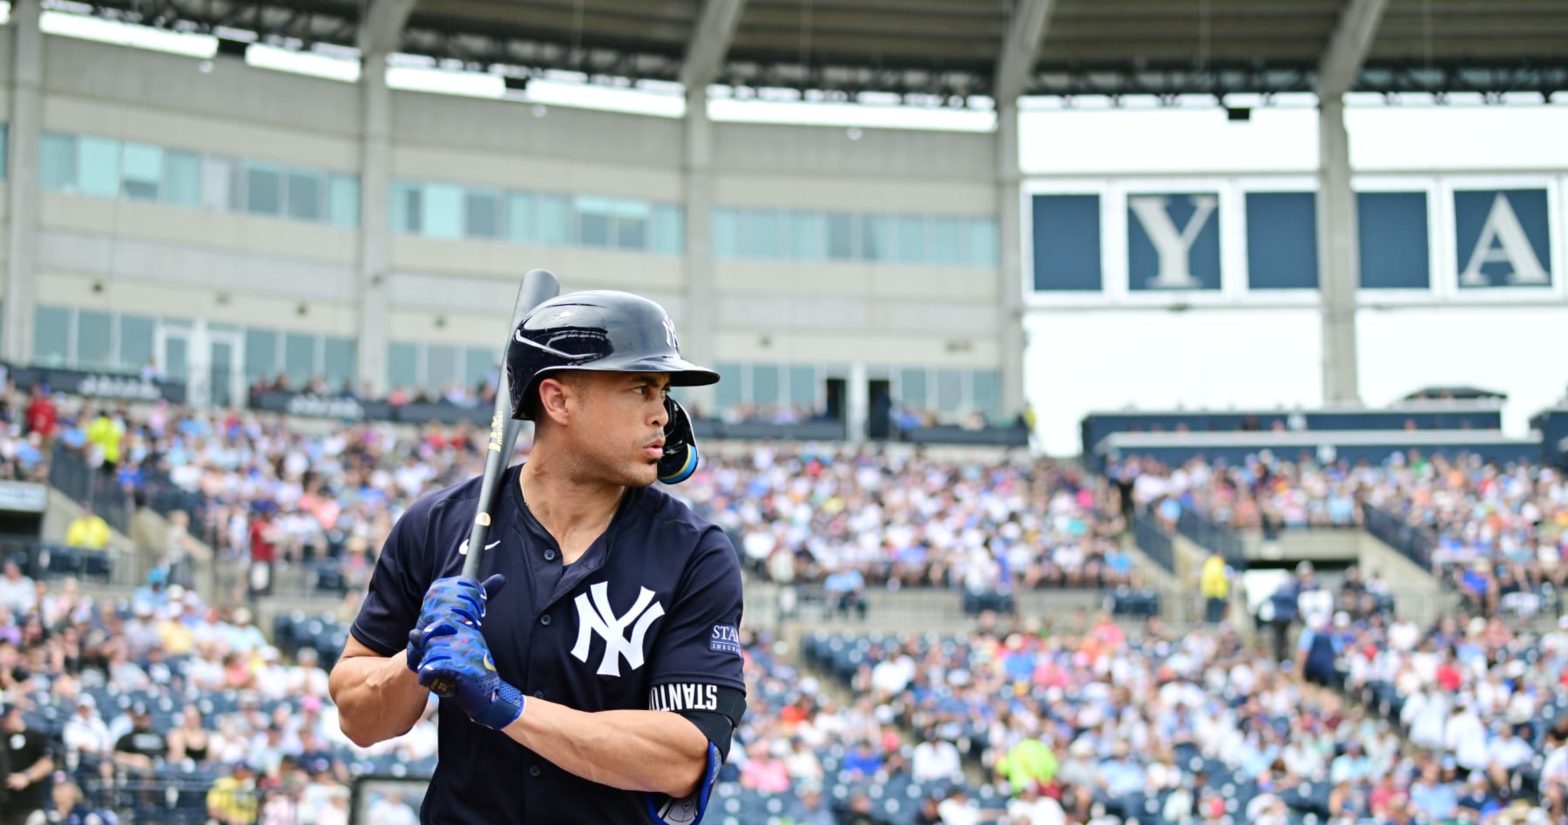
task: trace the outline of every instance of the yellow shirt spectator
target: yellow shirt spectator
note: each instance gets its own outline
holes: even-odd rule
[[[248,769],[244,769],[245,776],[223,776],[216,779],[206,797],[209,815],[223,825],[248,825],[257,821],[258,809],[257,791]]]
[[[89,426],[86,434],[88,441],[100,448],[105,462],[118,464],[120,459],[121,447],[124,436],[123,426],[117,421],[107,416],[99,415]]]
[[[107,546],[110,538],[110,529],[104,519],[92,512],[84,512],[73,520],[67,528],[66,543],[69,547],[102,550]]]
[[[1200,588],[1203,595],[1208,598],[1226,600],[1229,596],[1230,583],[1227,575],[1225,559],[1217,554],[1211,554],[1205,561],[1200,574]]]

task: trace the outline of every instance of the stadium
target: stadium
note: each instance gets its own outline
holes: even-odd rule
[[[1549,0],[15,0],[0,4],[0,370],[0,825],[402,825],[423,822],[696,822],[720,825],[1568,823],[1568,3]],[[703,528],[689,569],[737,571],[743,614],[696,614],[693,574],[660,569],[654,534],[618,534],[634,505],[614,504],[578,548],[533,494],[575,420],[609,421],[598,381],[662,372],[657,441],[638,440],[640,482],[610,486]],[[559,301],[624,319],[571,335],[649,352],[564,353],[528,334]],[[431,679],[405,657],[465,656],[456,639],[477,644],[496,690]],[[745,715],[724,718],[716,676],[665,664],[694,625],[702,659],[734,670]],[[460,548],[433,514],[484,479],[503,480],[491,545],[489,503],[462,513]],[[507,325],[525,271],[554,272],[563,294]],[[524,564],[501,590],[455,578],[463,564]],[[587,759],[595,725],[619,726],[631,757]],[[465,619],[449,642],[421,630],[433,605]],[[671,588],[607,586],[609,558]],[[476,616],[442,600],[441,582],[477,595]],[[495,628],[518,616],[530,642],[506,649]],[[679,793],[649,776],[699,764]],[[631,704],[604,699],[622,676],[643,689]],[[637,819],[594,813],[621,799],[637,800]],[[527,417],[513,451],[498,427]],[[386,684],[352,674],[396,669]]]

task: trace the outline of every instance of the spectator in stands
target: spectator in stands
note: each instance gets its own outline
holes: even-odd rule
[[[243,759],[232,764],[229,774],[216,779],[206,796],[208,815],[220,825],[256,825],[259,811],[259,796],[255,769]]]
[[[13,559],[7,559],[0,575],[0,613],[22,614],[33,610],[36,598],[36,589],[34,581],[29,577],[22,574],[21,566]]]
[[[367,813],[367,821],[389,825],[419,825],[418,813],[404,800],[403,794],[395,791],[390,791],[381,795],[370,807]]]
[[[915,782],[928,782],[943,781],[958,782],[963,780],[961,757],[956,746],[951,742],[940,736],[935,727],[929,727],[922,731],[913,752],[911,774]]]
[[[153,722],[149,708],[142,702],[137,702],[128,710],[133,728],[118,739],[115,746],[114,761],[119,767],[132,774],[149,775],[164,761],[169,751],[167,739],[162,733],[153,729]]]
[[[23,717],[21,708],[14,704],[0,706],[0,766],[0,777],[4,778],[0,790],[0,825],[23,825],[30,813],[43,807],[46,799],[47,780],[55,765],[46,734],[30,728]]]
[[[34,812],[27,821],[28,825],[53,825],[58,822],[67,825],[118,825],[119,819],[113,812],[106,809],[96,809],[87,803],[80,787],[65,774],[56,772],[50,792],[51,804],[48,809]]]
[[[46,447],[51,443],[56,434],[59,413],[47,385],[40,385],[35,388],[25,416],[28,433],[36,433],[42,438]]]
[[[211,736],[200,710],[196,705],[187,705],[182,712],[180,725],[168,734],[169,761],[177,763],[187,759],[199,765],[207,763],[212,757]]]
[[[65,749],[65,760],[67,766],[83,775],[100,775],[106,778],[112,774],[115,740],[111,735],[107,725],[98,713],[97,702],[91,694],[83,693],[77,698],[75,712],[63,726],[62,739]]]
[[[1203,564],[1200,574],[1200,590],[1205,600],[1205,621],[1209,624],[1217,624],[1224,620],[1227,614],[1231,582],[1231,572],[1223,556],[1217,552],[1211,551]]]
[[[868,604],[865,594],[865,578],[857,568],[842,566],[827,577],[823,584],[823,589],[826,597],[841,617],[847,617],[852,610],[861,621],[866,618]]]
[[[104,550],[108,545],[110,537],[110,527],[104,519],[95,513],[91,505],[85,505],[82,510],[70,523],[67,529],[65,541],[69,547],[98,551]]]

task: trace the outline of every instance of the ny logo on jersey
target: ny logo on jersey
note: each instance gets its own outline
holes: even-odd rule
[[[605,652],[596,672],[603,676],[620,676],[620,660],[623,656],[633,671],[644,664],[644,638],[652,623],[665,614],[662,604],[653,601],[655,593],[643,586],[633,606],[624,615],[616,616],[607,596],[607,583],[601,582],[590,586],[590,593],[579,594],[574,601],[578,612],[578,636],[570,654],[585,664],[589,658],[591,634],[596,634],[605,641]],[[630,638],[626,638],[626,629],[634,622]]]

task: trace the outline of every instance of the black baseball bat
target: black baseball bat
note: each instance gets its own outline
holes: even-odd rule
[[[502,368],[498,380],[485,465],[476,512],[468,540],[462,575],[477,580],[490,527],[500,480],[506,469],[518,434],[518,422],[513,420],[505,364],[505,353],[511,337],[528,313],[545,301],[558,296],[560,289],[559,280],[547,269],[533,269],[523,276],[506,336],[508,344],[502,347]],[[455,688],[443,681],[438,681],[430,687],[439,696],[451,696]]]

